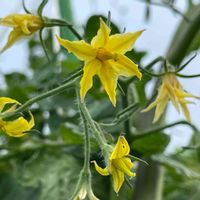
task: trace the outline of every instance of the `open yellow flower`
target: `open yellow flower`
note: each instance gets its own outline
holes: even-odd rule
[[[7,121],[3,120],[1,116],[2,114],[5,115],[15,110],[17,105],[21,104],[20,103],[13,99],[5,97],[0,97],[0,130],[1,130],[6,133],[10,136],[15,137],[20,137],[26,134],[26,132],[30,130],[34,125],[34,119],[31,113],[30,114],[30,119],[29,121],[27,120],[23,117],[19,117],[16,119],[12,121]],[[7,105],[7,109],[6,107]]]
[[[14,29],[10,32],[6,45],[1,49],[1,52],[3,52],[6,50],[18,40],[22,37],[31,35],[32,34],[37,31],[43,27],[43,22],[40,17],[29,14],[11,14],[6,17],[1,19],[0,21],[0,25],[11,27]]]
[[[83,77],[80,82],[80,92],[81,100],[83,101],[88,90],[92,87],[93,83],[93,76],[98,75],[102,83],[102,84],[110,99],[110,100],[115,107],[116,103],[116,94],[117,80],[120,75],[125,77],[136,76],[141,79],[142,75],[138,69],[138,66],[127,57],[124,54],[132,49],[132,46],[136,40],[141,34],[144,31],[142,30],[132,33],[117,34],[110,36],[111,29],[106,25],[102,19],[100,19],[100,27],[98,31],[96,36],[92,39],[91,44],[89,44],[82,40],[80,41],[71,41],[62,39],[58,37],[57,38],[60,44],[64,47],[70,52],[71,52],[79,59],[85,62],[84,71]]]
[[[97,161],[91,161],[95,164],[95,168],[101,175],[106,176],[110,174],[112,175],[113,179],[114,188],[116,193],[119,191],[124,181],[124,176],[125,174],[131,177],[133,177],[136,175],[130,170],[133,168],[133,164],[130,159],[130,158],[127,157],[130,152],[130,148],[128,143],[125,138],[126,137],[120,136],[118,139],[117,143],[112,152],[109,158],[109,160],[107,164],[107,167],[103,169],[95,162]]]
[[[198,97],[193,95],[184,91],[184,90],[181,85],[177,79],[175,74],[173,73],[168,73],[163,77],[161,86],[160,86],[158,91],[158,95],[155,101],[150,104],[147,108],[142,111],[142,112],[146,112],[150,110],[155,107],[156,107],[154,119],[153,121],[154,123],[159,120],[167,105],[168,101],[171,101],[178,112],[180,111],[180,107],[184,114],[187,121],[191,122],[191,119],[189,111],[187,107],[187,103],[188,104],[194,103],[192,102],[187,100],[186,98],[200,98]]]

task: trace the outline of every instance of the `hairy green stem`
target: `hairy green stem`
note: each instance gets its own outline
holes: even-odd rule
[[[47,27],[59,26],[63,27],[67,27],[74,35],[74,36],[78,37],[76,38],[80,40],[84,39],[82,37],[76,30],[71,23],[65,20],[55,19],[44,18],[44,26]]]
[[[78,107],[82,121],[84,128],[85,137],[84,140],[84,164],[80,174],[79,177],[76,187],[72,196],[70,199],[73,200],[77,195],[81,189],[85,184],[90,186],[91,182],[90,162],[90,142],[89,131],[87,121],[80,107],[80,103],[79,96],[77,96],[78,106]]]
[[[90,142],[89,131],[86,118],[85,117],[80,108],[79,107],[81,117],[82,119],[83,124],[84,128],[85,137],[84,142],[84,149],[85,147],[84,152],[85,150],[84,155],[84,167],[83,167],[86,171],[90,171],[90,165],[89,167],[90,159]]]
[[[91,116],[85,104],[85,103],[80,101],[80,95],[78,89],[76,89],[76,92],[80,109],[87,122],[92,130],[92,131],[94,134],[98,143],[99,143],[100,148],[103,149],[107,146],[106,140],[103,134],[97,130],[95,123],[91,117]]]
[[[71,87],[72,87],[72,86],[76,81],[79,77],[76,77],[74,80],[67,82],[66,83],[55,88],[46,92],[42,93],[42,94],[32,98],[33,99],[30,99],[26,102],[23,104],[13,112],[11,113],[7,113],[3,116],[1,117],[4,118],[9,118],[16,115],[17,114],[24,111],[25,110],[34,103],[39,101],[45,98],[56,95],[62,92]]]

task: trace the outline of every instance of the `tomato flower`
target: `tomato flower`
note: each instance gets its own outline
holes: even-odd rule
[[[188,98],[200,98],[198,97],[193,95],[184,91],[184,90],[181,85],[177,79],[175,74],[173,73],[168,73],[163,77],[162,82],[162,83],[158,90],[158,95],[155,101],[150,104],[147,108],[142,111],[142,112],[146,112],[150,110],[155,107],[156,107],[154,119],[153,121],[154,123],[158,121],[159,120],[167,105],[168,101],[171,101],[178,112],[180,111],[180,107],[184,114],[187,121],[191,122],[191,119],[189,111],[187,107],[187,103],[188,104],[194,103],[188,100],[185,99]]]
[[[11,27],[14,29],[10,32],[6,45],[1,49],[1,52],[3,52],[9,48],[11,46],[18,40],[22,37],[27,36],[29,36],[43,27],[43,23],[42,19],[38,16],[36,16],[29,14],[11,14],[6,17],[1,19],[0,21],[0,25]]]
[[[85,62],[83,76],[80,82],[80,92],[81,100],[83,101],[88,90],[92,87],[93,83],[93,76],[98,75],[102,83],[102,84],[110,99],[110,100],[115,107],[116,103],[116,94],[117,80],[120,75],[125,77],[136,76],[141,79],[142,75],[138,68],[136,64],[126,56],[124,54],[132,49],[132,46],[143,31],[143,30],[138,31],[133,33],[115,34],[110,36],[111,29],[106,25],[102,19],[100,19],[100,27],[98,31],[96,36],[92,39],[91,44],[89,44],[82,40],[80,41],[71,41],[62,39],[58,37],[57,38],[60,44],[64,47],[70,52],[71,52],[79,59]]]
[[[97,161],[91,161],[95,164],[95,168],[101,175],[106,176],[110,174],[112,175],[113,179],[113,183],[115,191],[117,194],[120,189],[124,181],[124,176],[125,174],[131,177],[133,177],[136,175],[131,170],[133,167],[134,166],[130,159],[131,158],[126,157],[128,156],[130,152],[130,148],[128,143],[125,138],[126,137],[120,136],[118,139],[117,143],[113,149],[113,150],[109,158],[109,160],[107,163],[107,167],[103,169],[95,162]]]
[[[19,118],[12,120],[14,121],[7,121],[3,120],[1,116],[2,114],[5,115],[11,112],[15,111],[17,105],[19,105],[21,104],[17,101],[13,99],[5,97],[0,97],[0,130],[1,130],[6,133],[10,136],[15,137],[20,137],[26,134],[26,132],[30,130],[34,125],[34,119],[32,114],[30,112],[30,119],[29,121],[27,120],[23,117],[17,117]]]

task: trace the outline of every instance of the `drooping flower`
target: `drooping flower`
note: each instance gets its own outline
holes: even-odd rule
[[[11,27],[14,29],[10,32],[6,45],[1,49],[1,52],[3,52],[6,50],[18,40],[22,37],[29,36],[43,27],[43,22],[39,16],[35,16],[30,14],[11,14],[6,17],[1,19],[0,21],[0,25]]]
[[[112,175],[114,188],[116,193],[119,191],[124,181],[124,178],[125,174],[131,177],[133,177],[136,175],[130,170],[132,169],[134,165],[133,164],[128,156],[130,152],[130,148],[128,143],[125,138],[126,137],[120,136],[118,139],[117,143],[113,149],[108,161],[107,160],[107,165],[104,169],[97,165],[96,161],[91,161],[95,164],[95,168],[101,175],[106,176],[110,174]]]
[[[184,90],[181,85],[177,79],[175,74],[171,72],[170,74],[170,72],[163,76],[162,83],[158,90],[158,95],[155,101],[150,104],[147,108],[142,111],[142,112],[146,112],[150,110],[155,107],[156,107],[153,123],[157,122],[159,120],[167,105],[168,101],[171,101],[174,106],[179,113],[181,109],[185,117],[188,122],[191,122],[191,119],[189,111],[187,107],[187,104],[191,104],[194,103],[190,101],[185,98],[200,98],[198,97],[193,95],[184,91]]]
[[[34,119],[32,114],[30,113],[29,112],[30,118],[30,120],[26,120],[25,118],[21,116],[16,119],[15,119],[12,121],[7,121],[2,119],[2,115],[4,115],[4,116],[9,113],[15,111],[17,105],[19,105],[21,104],[17,101],[13,99],[5,97],[0,97],[0,130],[1,130],[6,133],[10,136],[15,137],[20,137],[26,134],[26,132],[30,130],[34,125]]]
[[[94,194],[90,185],[83,184],[81,188],[78,192],[78,193],[73,200],[82,200],[86,199],[93,200],[99,200]]]
[[[83,101],[88,90],[92,87],[93,83],[93,76],[98,75],[102,83],[102,84],[110,99],[110,100],[115,107],[116,103],[116,92],[117,82],[118,76],[126,76],[124,77],[136,76],[141,80],[142,75],[138,69],[138,67],[134,62],[124,55],[126,52],[131,50],[133,45],[136,40],[141,34],[144,31],[142,30],[133,33],[115,34],[110,36],[111,29],[106,25],[102,19],[100,19],[100,27],[98,31],[96,36],[92,39],[91,44],[89,44],[82,40],[80,41],[71,41],[62,39],[58,37],[57,38],[60,44],[64,47],[70,52],[71,52],[79,59],[85,62],[83,76],[80,82],[80,92],[81,100]]]

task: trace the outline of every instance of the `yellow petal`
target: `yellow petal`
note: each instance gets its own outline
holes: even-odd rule
[[[103,47],[107,44],[109,37],[110,31],[111,31],[110,29],[100,17],[100,27],[98,31],[96,36],[92,39],[91,44],[92,46],[96,48]]]
[[[24,33],[19,29],[14,29],[14,30],[10,32],[7,43],[6,44],[1,50],[0,52],[2,53],[3,52],[9,48],[11,46],[18,40],[19,40],[21,36],[24,36]]]
[[[115,192],[118,193],[124,181],[124,173],[119,170],[112,170],[112,174],[114,187]]]
[[[19,117],[19,118],[13,121],[7,121],[4,123],[3,130],[9,135],[13,137],[20,137],[26,134],[26,132],[28,132],[34,125],[34,119],[32,115],[31,116],[31,120],[29,122],[25,119],[23,117]]]
[[[153,102],[144,109],[140,112],[147,112],[154,108],[157,104],[158,102],[156,100]]]
[[[117,34],[110,36],[109,40],[105,48],[106,48],[112,52],[114,53],[125,54],[126,52],[131,50],[133,45],[137,39],[141,34],[144,30],[142,30],[132,33]]]
[[[0,97],[0,112],[1,114],[2,110],[6,104],[11,103],[21,104],[19,102],[14,99],[13,99],[6,97]]]
[[[123,158],[119,158],[117,159],[113,159],[112,161],[112,165],[117,169],[121,171],[131,177],[135,176],[135,174],[129,169],[132,169],[128,167],[130,164],[128,160],[127,160],[124,162]],[[132,168],[132,165],[131,166]]]
[[[112,62],[116,69],[119,75],[125,76],[128,77],[133,76],[137,76],[140,80],[142,76],[142,75],[140,71],[138,69],[138,65],[137,65],[131,60],[127,57],[123,55],[118,54],[116,57],[117,57],[117,61],[112,61]]]
[[[97,161],[92,161],[90,162],[94,163],[96,171],[102,175],[103,176],[108,176],[109,174],[109,172],[107,168],[108,167],[104,168],[104,169],[99,166],[98,165],[96,162]]]
[[[110,158],[111,160],[114,159],[121,158],[128,155],[130,151],[130,149],[129,145],[124,136],[120,136],[118,139],[117,143],[114,148]]]
[[[61,38],[57,36],[58,42],[70,52],[71,52],[80,60],[84,61],[88,61],[94,59],[96,56],[96,51],[93,47],[82,40],[78,41],[72,41],[61,39]]]
[[[116,96],[117,80],[117,73],[109,63],[110,62],[104,61],[106,62],[102,62],[102,66],[99,73],[99,76],[103,86],[108,95],[111,102],[112,102],[113,106],[116,106]]]
[[[120,159],[124,162],[124,164],[130,169],[132,169],[134,165],[131,161],[131,159],[127,157],[124,157]]]
[[[163,114],[165,109],[168,102],[168,98],[164,98],[163,100],[158,103],[156,107],[155,114],[154,118],[153,123],[157,122],[160,118],[162,114]]]
[[[101,66],[101,62],[99,60],[95,59],[90,61],[84,66],[84,71],[83,76],[80,82],[80,93],[81,101],[83,101],[88,90],[92,87],[93,83],[93,76],[99,72]]]
[[[168,94],[169,97],[172,103],[176,109],[178,113],[180,111],[178,101],[178,97],[176,93],[176,92],[172,86],[173,85],[169,85],[169,84],[164,86],[167,88]]]
[[[167,91],[164,85],[163,84],[159,87],[158,96],[157,95],[156,100],[150,104],[147,108],[144,109],[140,112],[146,112],[150,110],[156,106],[160,103],[165,99],[169,100]]]
[[[189,111],[186,104],[184,103],[180,103],[181,108],[187,121],[190,122],[191,122],[191,119]]]
[[[31,32],[28,27],[28,21],[26,20],[22,21],[20,24],[21,30],[22,30],[24,34],[29,35],[31,34]]]
[[[6,17],[1,19],[0,21],[0,25],[11,27],[15,26],[14,15],[15,17],[14,13],[13,15],[9,15]]]

